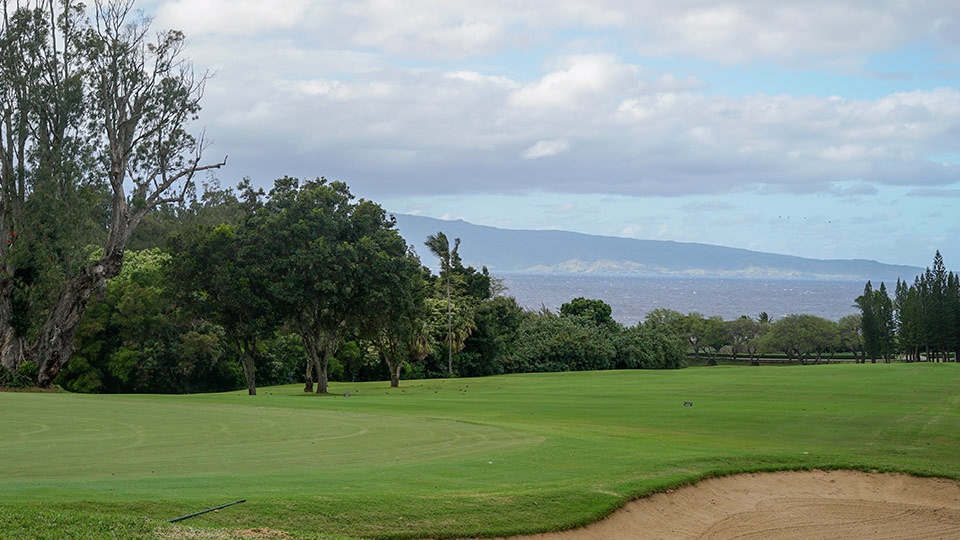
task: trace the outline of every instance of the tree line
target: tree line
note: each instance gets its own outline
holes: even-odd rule
[[[941,253],[936,251],[932,265],[914,279],[913,283],[898,279],[892,298],[883,282],[876,290],[870,281],[866,283],[863,294],[855,300],[860,309],[863,323],[863,339],[866,355],[875,360],[880,359],[887,361],[898,356],[910,361],[946,361],[960,359],[960,275],[946,269]]]
[[[642,325],[664,328],[683,343],[686,359],[700,365],[716,365],[721,361],[746,362],[753,365],[776,359],[803,364],[819,364],[841,358],[862,360],[861,318],[859,314],[852,314],[835,321],[809,314],[790,314],[776,320],[771,319],[765,311],[754,317],[744,315],[730,321],[718,316],[705,316],[697,311],[685,314],[672,310],[660,308],[648,313]]]
[[[653,327],[626,329],[612,320],[609,306],[598,300],[575,299],[557,313],[523,310],[487,270],[464,266],[459,255],[460,241],[439,232],[425,240],[441,271],[434,275],[398,234],[393,218],[374,202],[355,199],[344,182],[281,178],[267,194],[244,181],[234,191],[212,183],[185,205],[167,204],[148,216],[126,252],[121,273],[108,281],[103,297],[92,301],[76,335],[74,354],[54,382],[74,392],[193,392],[227,390],[243,385],[254,395],[258,384],[305,382],[304,391],[328,392],[328,381],[390,380],[393,387],[404,377],[479,376],[503,373],[622,368],[682,368],[684,355],[682,340]],[[36,377],[36,366],[26,362],[6,379]]]
[[[184,203],[167,203],[145,217],[125,254],[121,273],[108,281],[102,298],[93,300],[76,333],[72,358],[54,381],[69,390],[87,392],[196,392],[230,390],[245,386],[254,395],[257,386],[303,382],[305,391],[327,392],[329,381],[390,380],[395,387],[402,378],[477,376],[523,372],[684,367],[688,361],[712,364],[728,358],[759,364],[762,357],[777,354],[789,361],[818,364],[842,355],[863,362],[872,357],[871,314],[896,312],[883,284],[874,292],[869,283],[859,305],[869,296],[879,308],[833,321],[799,313],[773,321],[765,314],[731,320],[659,308],[649,313],[642,323],[627,328],[613,320],[611,307],[600,299],[574,298],[556,311],[523,309],[487,270],[464,266],[459,253],[461,242],[438,231],[424,242],[440,265],[435,275],[397,232],[393,218],[373,201],[356,200],[345,183],[320,179],[305,181],[290,177],[278,179],[268,194],[244,180],[234,190],[209,181],[200,194],[188,192]],[[925,284],[942,274],[950,292],[957,277],[943,271],[939,253],[933,269],[918,278],[914,293],[941,289]],[[36,382],[37,366],[28,362],[4,376],[6,381]],[[91,261],[101,256],[96,248],[89,248]]]

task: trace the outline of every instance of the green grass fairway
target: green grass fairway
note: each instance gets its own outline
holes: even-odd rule
[[[960,364],[865,365],[694,368],[677,371],[621,371],[503,376],[478,379],[406,381],[392,391],[385,383],[332,384],[330,397],[304,394],[299,386],[265,388],[255,398],[238,393],[183,396],[105,396],[62,394],[0,393],[0,530],[5,538],[212,537],[191,530],[270,528],[305,538],[411,538],[506,534],[573,527],[595,520],[635,497],[713,475],[774,469],[852,468],[960,478]],[[248,502],[172,525],[166,519],[240,499]]]

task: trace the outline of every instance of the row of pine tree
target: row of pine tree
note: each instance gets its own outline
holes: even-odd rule
[[[960,275],[947,270],[941,255],[937,250],[932,266],[916,277],[913,283],[898,279],[894,293],[890,295],[883,282],[876,290],[869,280],[866,284],[864,293],[855,300],[861,311],[864,348],[869,358],[889,360],[897,356],[909,361],[949,361],[960,357]]]

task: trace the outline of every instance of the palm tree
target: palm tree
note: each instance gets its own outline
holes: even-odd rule
[[[453,343],[452,320],[451,297],[451,268],[454,260],[459,260],[458,251],[460,243],[460,238],[455,238],[453,248],[451,251],[448,239],[442,231],[427,237],[425,244],[435,256],[440,259],[441,267],[441,277],[445,274],[446,280],[446,291],[447,311],[448,333],[447,339],[448,349],[448,376],[453,377],[452,358]]]

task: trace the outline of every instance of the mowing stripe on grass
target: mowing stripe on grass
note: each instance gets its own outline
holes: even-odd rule
[[[502,534],[573,526],[607,513],[632,497],[706,476],[746,471],[804,468],[853,468],[886,470],[957,478],[960,474],[960,366],[921,364],[807,366],[780,368],[700,368],[675,371],[625,371],[498,376],[480,379],[405,381],[393,391],[383,383],[333,383],[330,396],[305,395],[299,386],[266,388],[253,398],[241,392],[187,396],[96,396],[61,394],[0,394],[0,502],[5,511],[26,512],[32,500],[83,513],[92,505],[115,513],[163,518],[184,507],[205,507],[211,499],[248,499],[243,513],[203,514],[190,524],[251,528],[265,526],[311,537],[321,533],[369,537],[432,537]]]

